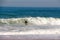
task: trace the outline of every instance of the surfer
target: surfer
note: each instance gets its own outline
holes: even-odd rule
[[[25,25],[29,24],[28,23],[25,19]]]

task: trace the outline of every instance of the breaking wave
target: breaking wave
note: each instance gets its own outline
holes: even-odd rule
[[[27,25],[60,25],[60,18],[56,18],[48,17],[50,18],[40,17],[27,17],[23,18],[14,18],[4,19],[0,19],[0,24],[16,24],[25,25],[25,20],[27,23]]]
[[[60,34],[60,18],[55,18],[49,17],[51,18],[39,17],[27,17],[23,18],[14,18],[4,19],[0,19],[0,35],[19,35],[32,34],[57,34],[55,33]],[[25,23],[25,21],[26,21],[26,22]]]

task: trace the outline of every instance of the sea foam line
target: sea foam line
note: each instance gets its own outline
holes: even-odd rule
[[[39,34],[38,35],[42,34],[40,35],[45,34],[60,34],[60,30],[59,29],[55,29],[51,30],[52,29],[48,30],[32,30],[24,32],[0,32],[0,35],[27,35],[31,34],[35,35]]]

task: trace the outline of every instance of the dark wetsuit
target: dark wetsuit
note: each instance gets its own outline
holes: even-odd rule
[[[25,21],[26,26],[28,22],[25,20]]]

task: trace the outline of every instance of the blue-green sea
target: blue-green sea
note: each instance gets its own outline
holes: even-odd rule
[[[0,7],[0,18],[12,18],[25,17],[55,17],[60,18],[60,8],[56,7]]]

